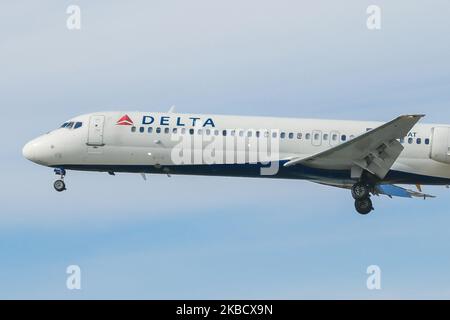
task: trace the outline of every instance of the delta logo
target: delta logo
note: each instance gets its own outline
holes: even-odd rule
[[[133,125],[133,122],[128,115],[126,115],[122,116],[117,122],[116,125]]]

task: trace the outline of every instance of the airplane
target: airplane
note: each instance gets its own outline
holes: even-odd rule
[[[145,179],[147,174],[225,176],[294,179],[308,180],[316,183],[350,190],[357,212],[364,215],[374,210],[371,196],[434,198],[433,196],[422,192],[422,185],[443,185],[448,187],[450,183],[450,125],[424,124],[417,123],[425,116],[418,114],[402,115],[388,122],[328,120],[291,118],[191,114],[175,113],[172,109],[168,112],[142,112],[114,111],[92,113],[75,117],[63,123],[61,127],[28,142],[23,149],[23,157],[35,163],[52,168],[59,177],[54,183],[55,190],[59,192],[66,190],[65,178],[67,170],[106,172],[113,176],[117,173],[139,173]],[[416,185],[416,191],[399,185]],[[262,170],[276,168],[268,173]]]

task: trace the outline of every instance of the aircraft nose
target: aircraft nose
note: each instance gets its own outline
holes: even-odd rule
[[[28,142],[23,148],[22,153],[24,157],[28,160],[33,161],[35,160],[35,150],[33,142]]]

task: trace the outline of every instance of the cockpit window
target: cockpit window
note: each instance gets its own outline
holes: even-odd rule
[[[81,122],[65,122],[67,123],[63,123],[60,128],[73,129],[77,129],[81,127],[82,127],[83,123]]]

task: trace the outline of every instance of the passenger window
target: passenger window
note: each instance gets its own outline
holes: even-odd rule
[[[202,135],[202,129],[198,129],[198,132],[197,130],[198,135]]]
[[[272,138],[276,138],[277,137],[277,133],[278,132],[274,131],[272,133]]]
[[[140,133],[144,133],[145,129],[144,127],[140,127],[139,129]]]
[[[161,128],[159,127],[156,128],[156,133],[159,134],[161,133]]]
[[[186,129],[184,128],[181,129],[181,134],[185,135],[184,134],[186,133]]]
[[[194,129],[189,129],[189,134],[192,135],[194,134]]]
[[[314,135],[314,140],[319,140],[320,135],[317,133],[315,134]]]
[[[211,132],[210,129],[206,129],[206,135],[208,135],[209,136]]]
[[[78,129],[78,128],[82,127],[82,122],[76,122],[74,128],[74,129]]]
[[[285,132],[281,132],[280,134],[280,138],[283,139],[285,138],[286,134]]]
[[[338,135],[337,134],[333,134],[332,136],[332,140],[335,141],[337,141],[338,137]]]
[[[242,131],[239,131],[239,136],[242,137],[244,136],[244,131],[240,130]]]
[[[170,132],[170,129],[166,127],[164,130],[164,133],[167,134]]]
[[[413,142],[413,138],[409,138],[408,141],[409,144],[412,144]]]
[[[248,131],[247,134],[248,137],[252,137],[252,131]]]
[[[264,131],[264,136],[265,138],[269,137],[269,132],[268,131]]]
[[[215,130],[214,133],[215,136],[218,136],[219,135],[219,131],[217,130]]]
[[[148,132],[150,135],[153,131],[153,127],[148,127],[147,132],[148,130]]]
[[[226,136],[227,134],[227,130],[223,130],[222,133],[223,136]]]
[[[428,139],[425,139],[425,144],[428,145],[430,144],[430,139],[426,138]]]
[[[421,144],[422,141],[421,138],[417,138],[416,142],[418,143],[416,144]]]
[[[309,134],[311,133],[307,133],[306,135],[305,133],[305,139],[308,140],[309,140],[311,135]]]
[[[323,136],[323,140],[326,141],[328,140],[328,134],[324,134]]]
[[[341,139],[344,143],[347,139],[347,136],[346,135],[342,135],[341,138]]]
[[[260,131],[256,131],[256,132],[255,134],[258,139],[260,136]]]
[[[177,134],[177,128],[173,128],[172,132],[173,134]]]
[[[289,133],[288,137],[290,138],[288,139],[293,139],[294,135],[293,133]]]
[[[234,130],[233,130],[230,132],[231,136],[235,136],[236,131]]]
[[[132,127],[131,128],[131,132],[136,132],[136,127],[134,126]]]

